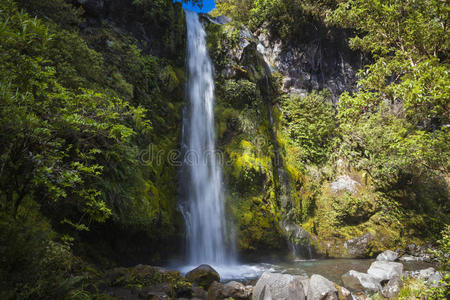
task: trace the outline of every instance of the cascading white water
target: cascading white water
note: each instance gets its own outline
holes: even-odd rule
[[[187,94],[189,101],[189,105],[185,111],[183,127],[183,144],[185,150],[182,170],[185,180],[185,200],[182,208],[187,228],[187,237],[189,264],[194,265],[205,263],[218,266],[232,263],[232,256],[226,248],[224,240],[227,235],[223,199],[221,166],[218,161],[216,154],[215,141],[214,114],[213,108],[214,100],[214,91],[213,68],[208,54],[206,42],[206,33],[196,12],[186,11],[188,75]]]

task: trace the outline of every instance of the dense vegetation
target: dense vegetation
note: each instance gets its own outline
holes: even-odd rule
[[[234,20],[224,25],[208,23],[207,28],[211,56],[216,66],[216,126],[219,148],[224,151],[227,207],[240,253],[251,255],[287,250],[287,242],[298,244],[311,243],[319,254],[340,257],[351,256],[344,245],[347,240],[369,233],[375,237],[359,256],[368,257],[388,248],[403,247],[412,242],[420,244],[439,241],[443,268],[449,269],[448,251],[450,144],[449,4],[439,0],[319,0],[216,0],[217,8],[211,15],[228,15]],[[108,17],[97,11],[84,11],[76,0],[2,0],[0,7],[0,299],[87,298],[98,293],[97,284],[104,268],[120,264],[159,263],[176,253],[183,240],[183,224],[177,205],[177,160],[155,159],[152,155],[179,149],[184,91],[184,16],[180,5],[167,1],[136,0],[110,3]],[[337,105],[332,103],[330,91],[310,89],[305,97],[283,93],[281,88],[283,74],[272,72],[256,49],[257,39],[241,34],[246,26],[251,32],[264,31],[274,40],[281,40],[285,50],[314,39],[316,35],[329,36],[332,28],[351,32],[349,46],[365,56],[370,63],[361,70],[355,88],[340,95]],[[310,235],[307,241],[292,240],[284,228],[287,223],[303,227]],[[340,178],[351,178],[357,188],[355,192],[334,191],[330,186]],[[241,50],[243,38],[249,46]]]
[[[53,293],[65,293],[75,285],[80,285],[80,278],[76,277],[84,268],[72,254],[71,249],[94,262],[108,265],[114,261],[131,262],[132,253],[139,253],[149,261],[158,259],[158,252],[181,239],[176,230],[181,224],[174,191],[171,187],[175,179],[176,168],[163,161],[158,164],[153,161],[150,152],[176,148],[181,117],[178,112],[183,100],[182,84],[184,57],[178,50],[179,42],[184,47],[184,22],[181,8],[167,0],[140,18],[151,20],[160,19],[160,26],[151,28],[157,32],[154,37],[164,42],[165,57],[152,56],[140,49],[135,38],[129,33],[123,33],[112,24],[88,25],[81,7],[73,7],[69,1],[8,1],[0,2],[0,94],[1,100],[0,123],[1,149],[0,196],[1,218],[1,299],[16,295],[20,298],[60,297]],[[146,4],[141,1],[130,8],[136,11]],[[175,31],[166,29],[164,24],[171,24]]]

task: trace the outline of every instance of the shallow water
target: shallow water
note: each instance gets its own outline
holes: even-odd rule
[[[319,259],[315,260],[294,260],[276,263],[266,263],[248,264],[221,266],[212,266],[220,275],[222,281],[238,280],[239,281],[248,282],[258,278],[264,271],[296,275],[310,276],[314,274],[319,274],[336,283],[342,285],[341,276],[350,270],[362,272],[367,272],[367,271],[374,259]],[[420,270],[434,265],[423,262],[402,262],[404,266],[404,271]],[[175,268],[184,274],[198,266],[183,266]]]

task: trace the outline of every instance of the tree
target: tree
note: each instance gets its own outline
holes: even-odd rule
[[[450,149],[448,143],[450,132],[448,125],[450,121],[450,83],[448,58],[449,36],[447,27],[449,8],[444,1],[399,0],[395,1],[379,0],[345,0],[340,2],[328,20],[343,26],[356,29],[357,35],[350,40],[351,47],[370,53],[374,62],[359,72],[360,78],[355,93],[345,93],[341,95],[338,110],[338,116],[343,143],[340,148],[341,154],[346,156],[358,168],[366,170],[375,181],[375,185],[396,199],[401,199],[415,209],[442,207],[444,212],[448,210],[446,202],[448,198],[448,189],[444,179],[450,170]]]
[[[118,159],[125,164],[137,165],[136,150],[133,139],[137,132],[149,127],[148,121],[144,120],[145,109],[136,108],[117,98],[87,89],[71,90],[64,87],[58,82],[55,69],[48,59],[50,44],[55,37],[43,23],[18,10],[13,1],[4,1],[0,6],[0,56],[0,138],[3,142],[0,147],[0,194],[1,208],[16,217],[20,205],[27,201],[34,201],[45,207],[53,206],[57,203],[75,207],[82,219],[66,220],[71,224],[79,224],[81,230],[90,220],[103,221],[112,213],[99,186],[102,179],[102,172],[108,165],[110,159]]]

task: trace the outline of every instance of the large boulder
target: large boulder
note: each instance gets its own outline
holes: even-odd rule
[[[402,281],[400,277],[401,276],[394,276],[393,278],[388,281],[388,282],[383,288],[381,292],[384,297],[390,299],[394,298],[400,291],[400,290],[402,286]]]
[[[215,281],[220,281],[220,277],[217,271],[212,268],[211,266],[204,264],[203,264],[198,267],[190,271],[185,275],[186,279],[195,284],[202,287],[206,290],[208,290],[209,286]]]
[[[324,277],[323,276],[314,274],[310,277],[307,298],[309,300],[338,300],[338,292],[335,286],[335,284]]]
[[[251,296],[253,291],[253,287],[251,286],[245,286],[241,283],[235,281],[231,281],[223,285],[221,292],[221,294],[224,298],[243,299],[250,299]]]
[[[367,273],[375,278],[380,281],[387,281],[391,279],[395,276],[401,276],[403,273],[403,264],[394,262],[378,261],[374,261],[371,265],[367,272]]]
[[[264,272],[257,282],[253,290],[252,300],[304,300],[305,296],[300,276],[296,276],[285,274]]]
[[[381,291],[381,285],[379,280],[368,274],[359,272],[351,270],[344,274],[341,278],[344,284],[344,286],[354,291],[367,291],[372,293],[376,292]]]
[[[376,259],[378,261],[394,261],[398,259],[399,255],[398,253],[390,250],[386,250],[378,255]]]

